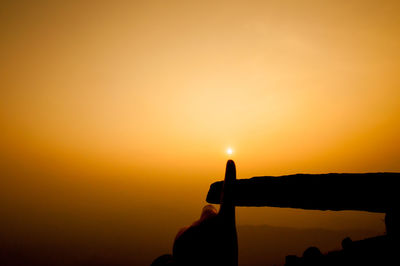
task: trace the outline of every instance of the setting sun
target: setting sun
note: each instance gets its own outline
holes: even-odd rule
[[[228,148],[226,151],[226,152],[228,155],[232,155],[233,153],[233,152],[232,148]]]

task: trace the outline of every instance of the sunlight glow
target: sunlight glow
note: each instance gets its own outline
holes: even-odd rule
[[[233,153],[233,152],[232,148],[228,148],[226,152],[228,155],[232,155]]]

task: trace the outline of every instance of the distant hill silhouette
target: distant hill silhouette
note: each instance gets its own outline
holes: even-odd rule
[[[349,237],[354,240],[358,240],[382,234],[384,232],[377,230],[360,230],[356,229],[340,230],[333,230],[317,228],[296,228],[263,225],[259,226],[237,226],[240,247],[239,260],[244,265],[250,265],[256,266],[267,265],[285,265],[285,258],[288,254],[293,255],[301,256],[306,249],[311,246],[318,246],[323,253],[333,250],[337,250],[341,249],[341,243],[344,238]]]

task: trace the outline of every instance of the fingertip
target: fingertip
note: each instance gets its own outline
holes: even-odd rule
[[[225,177],[225,181],[236,180],[236,167],[234,161],[230,159],[230,160],[227,161],[226,168]]]

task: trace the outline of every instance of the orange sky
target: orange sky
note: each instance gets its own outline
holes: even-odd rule
[[[227,146],[233,147],[239,178],[297,173],[400,171],[400,6],[398,1],[361,1],[256,1],[117,1],[83,1],[60,3],[43,1],[9,2],[1,5],[0,14],[0,77],[1,81],[0,114],[2,147],[0,152],[3,188],[3,209],[15,206],[30,208],[64,208],[73,201],[84,210],[131,210],[141,214],[144,224],[155,215],[168,220],[168,209],[182,216],[173,218],[183,225],[196,218],[205,198],[209,185],[223,176]],[[254,209],[238,210],[238,224],[265,224],[320,227],[371,226],[381,225],[381,216],[355,213],[319,213],[264,208]],[[83,203],[90,196],[102,201],[102,207]],[[166,211],[159,214],[151,213],[151,209]]]

